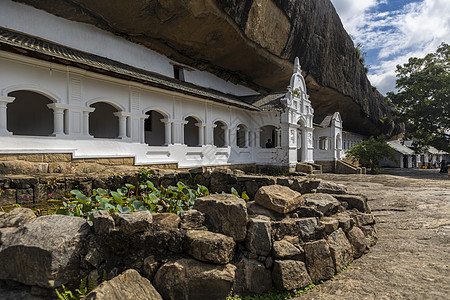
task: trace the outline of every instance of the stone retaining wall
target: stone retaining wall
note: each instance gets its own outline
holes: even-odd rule
[[[348,194],[344,186],[324,181],[290,177],[252,176],[225,171],[198,173],[194,171],[173,174],[155,171],[154,180],[162,184],[185,179],[209,182],[210,190],[222,189],[235,183],[249,191],[256,190],[251,197],[256,200],[247,202],[231,194],[213,194],[196,200],[194,209],[180,214],[151,214],[147,211],[125,214],[109,214],[104,211],[95,212],[92,224],[76,217],[55,215],[36,218],[30,209],[18,208],[0,216],[0,280],[12,280],[26,292],[44,297],[53,297],[55,288],[65,284],[72,288],[78,285],[81,277],[87,274],[98,279],[105,269],[110,280],[94,291],[87,299],[96,299],[123,277],[131,276],[129,269],[134,269],[140,274],[132,273],[133,281],[139,280],[152,295],[149,299],[224,299],[231,293],[242,296],[265,292],[273,286],[282,290],[292,290],[330,278],[368,250],[377,240],[374,220],[364,196]],[[131,295],[133,287],[123,283],[118,291],[123,295]],[[286,186],[272,185],[277,182]],[[303,191],[302,195],[294,189]]]

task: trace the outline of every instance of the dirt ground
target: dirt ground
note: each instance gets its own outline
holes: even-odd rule
[[[378,242],[369,253],[357,260],[345,271],[307,293],[296,299],[450,299],[450,178],[445,174],[441,174],[436,170],[387,169],[378,175],[349,175],[325,174],[317,176],[329,180],[345,184],[351,192],[365,193],[369,199],[369,204],[376,218],[378,235]]]

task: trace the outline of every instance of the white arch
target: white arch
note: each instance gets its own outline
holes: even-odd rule
[[[150,111],[155,111],[161,114],[164,118],[169,119],[171,118],[170,114],[168,113],[164,110],[159,107],[151,106],[148,107],[142,110],[142,114],[145,114]]]
[[[216,119],[211,123],[214,124],[217,122],[223,122],[221,123],[225,124],[225,126],[229,127],[229,125],[225,120],[221,118],[218,118]]]
[[[184,119],[191,117],[198,121],[198,122],[203,123],[205,122],[202,120],[203,119],[194,114],[190,113],[188,114],[187,114],[184,116],[183,116],[182,120],[186,120]]]
[[[116,101],[109,98],[102,97],[98,97],[93,99],[92,99],[86,103],[87,108],[88,107],[93,104],[100,102],[103,102],[111,105],[120,111],[125,112],[125,110],[124,106],[123,106]]]
[[[307,125],[307,121],[306,119],[303,115],[299,115],[297,119],[296,117],[296,123],[297,125],[300,121],[302,124],[300,124],[304,127],[308,126]]]
[[[42,95],[50,99],[52,102],[57,103],[61,103],[61,98],[55,94],[47,90],[35,85],[22,84],[20,85],[16,85],[5,88],[1,91],[3,96],[8,96],[8,94],[13,92],[20,91],[29,91],[37,93]]]

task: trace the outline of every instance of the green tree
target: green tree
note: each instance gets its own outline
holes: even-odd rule
[[[346,157],[354,161],[358,161],[365,166],[370,167],[371,171],[371,174],[375,174],[379,168],[379,161],[383,159],[383,158],[387,158],[395,160],[395,152],[387,143],[384,137],[380,136],[376,138],[372,136],[368,140],[364,140],[357,144],[346,152]]]
[[[391,92],[387,94],[387,99],[395,108],[397,112],[397,120],[406,123],[406,133],[405,138],[414,139],[416,148],[420,149],[430,145],[434,146],[439,149],[450,152],[450,46],[443,42],[438,48],[435,53],[431,53],[422,58],[410,58],[408,62],[402,66],[398,65],[396,71],[397,75],[396,86],[398,93]]]

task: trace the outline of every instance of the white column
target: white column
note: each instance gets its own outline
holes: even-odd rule
[[[122,116],[120,117],[119,118],[119,137],[122,138],[122,139],[127,138],[127,117]]]
[[[7,130],[7,104],[8,104],[14,101],[16,99],[13,97],[6,97],[0,96],[0,136],[12,135],[12,133]]]
[[[201,123],[197,123],[195,124],[198,128],[198,138],[199,142],[198,146],[203,146],[204,144],[204,125]]]
[[[275,138],[274,145],[276,148],[280,148],[281,147],[281,143],[280,142],[281,138],[280,133],[281,133],[281,129],[275,129],[276,135],[275,133]]]
[[[229,127],[227,126],[223,126],[222,128],[224,131],[224,146],[226,147],[230,146],[230,140]]]
[[[89,115],[90,111],[83,111],[83,135],[85,136],[89,136]]]
[[[147,117],[141,117],[139,121],[140,125],[139,124],[140,128],[139,133],[140,133],[139,138],[140,143],[143,144],[145,143],[145,120],[148,116],[147,114]]]
[[[245,140],[244,147],[247,148],[249,147],[249,141],[250,135],[250,131],[246,129],[245,132]]]
[[[64,130],[64,112],[65,108],[59,107],[57,103],[51,103],[46,106],[53,110],[54,122],[54,130],[53,135],[58,136],[65,135]]]
[[[172,123],[171,121],[167,119],[162,119],[164,120],[160,120],[164,123],[165,136],[165,140],[164,145],[167,146],[171,144],[172,144]]]
[[[261,138],[261,130],[257,130],[256,132],[255,130],[255,146],[256,148],[260,148],[261,144],[260,146],[261,140],[260,142]]]

